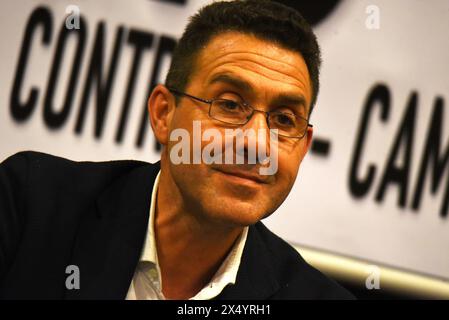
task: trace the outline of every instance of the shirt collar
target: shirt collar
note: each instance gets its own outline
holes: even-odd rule
[[[229,284],[235,284],[236,279],[248,233],[248,227],[245,227],[242,233],[234,244],[232,249],[211,280],[200,292],[195,295],[192,299],[197,300],[210,299],[216,296]],[[151,199],[148,229],[140,262],[149,262],[155,264],[158,271],[158,276],[161,281],[161,275],[158,261],[154,227],[156,199],[160,176],[160,170],[154,183]]]
[[[140,259],[141,262],[150,262],[156,264],[158,267],[157,249],[155,239],[154,227],[155,211],[157,192],[159,184],[160,175],[160,171],[159,171],[155,180],[152,192],[151,199],[149,218],[149,222],[147,234],[145,241],[142,255]]]

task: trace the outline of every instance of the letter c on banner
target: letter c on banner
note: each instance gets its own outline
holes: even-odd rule
[[[39,7],[33,11],[28,21],[23,39],[13,85],[10,98],[10,111],[13,118],[17,121],[25,121],[31,114],[36,104],[39,92],[37,88],[33,87],[25,103],[20,103],[20,94],[27,61],[30,51],[31,42],[34,35],[39,26],[42,26],[43,32],[42,42],[46,45],[50,44],[52,33],[52,17],[50,11],[44,7]]]
[[[365,196],[368,192],[373,182],[376,171],[375,165],[369,165],[367,173],[364,178],[360,178],[359,171],[360,160],[363,146],[366,136],[368,127],[368,123],[373,110],[376,105],[381,107],[381,119],[384,123],[388,118],[390,110],[390,92],[386,85],[382,84],[377,84],[372,90],[366,101],[358,133],[351,164],[349,182],[349,187],[352,195],[358,198]]]

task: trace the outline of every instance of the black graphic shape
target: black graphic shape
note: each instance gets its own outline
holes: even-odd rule
[[[180,5],[185,5],[187,1],[188,0],[150,0],[152,1],[165,2],[172,3]]]
[[[331,144],[329,141],[323,139],[317,138],[316,138],[312,141],[311,152],[317,155],[326,157],[329,156]]]
[[[340,2],[340,0],[317,1],[303,0],[275,0],[275,1],[283,4],[293,8],[299,11],[304,18],[313,26],[317,25],[330,15],[335,9]]]

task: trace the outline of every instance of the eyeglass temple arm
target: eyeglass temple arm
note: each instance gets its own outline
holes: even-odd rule
[[[212,100],[208,100],[193,96],[189,94],[182,92],[179,91],[173,88],[170,88],[169,86],[168,90],[175,94],[180,96],[184,96],[198,101],[210,104],[212,103]]]

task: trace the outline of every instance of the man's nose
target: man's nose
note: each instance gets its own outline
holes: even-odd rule
[[[251,128],[257,132],[260,128],[261,129],[269,130],[268,125],[267,113],[265,111],[261,110],[254,110],[253,114],[249,120],[245,125],[245,127],[250,128]]]
[[[263,163],[270,155],[270,130],[268,126],[268,122],[267,115],[264,111],[255,110],[252,116],[248,122],[244,125],[243,130],[249,130],[253,131],[253,134],[249,134],[247,135],[244,143],[245,159],[251,160],[248,158],[251,154],[250,149],[256,147],[256,150],[252,150],[256,153],[257,161]]]

